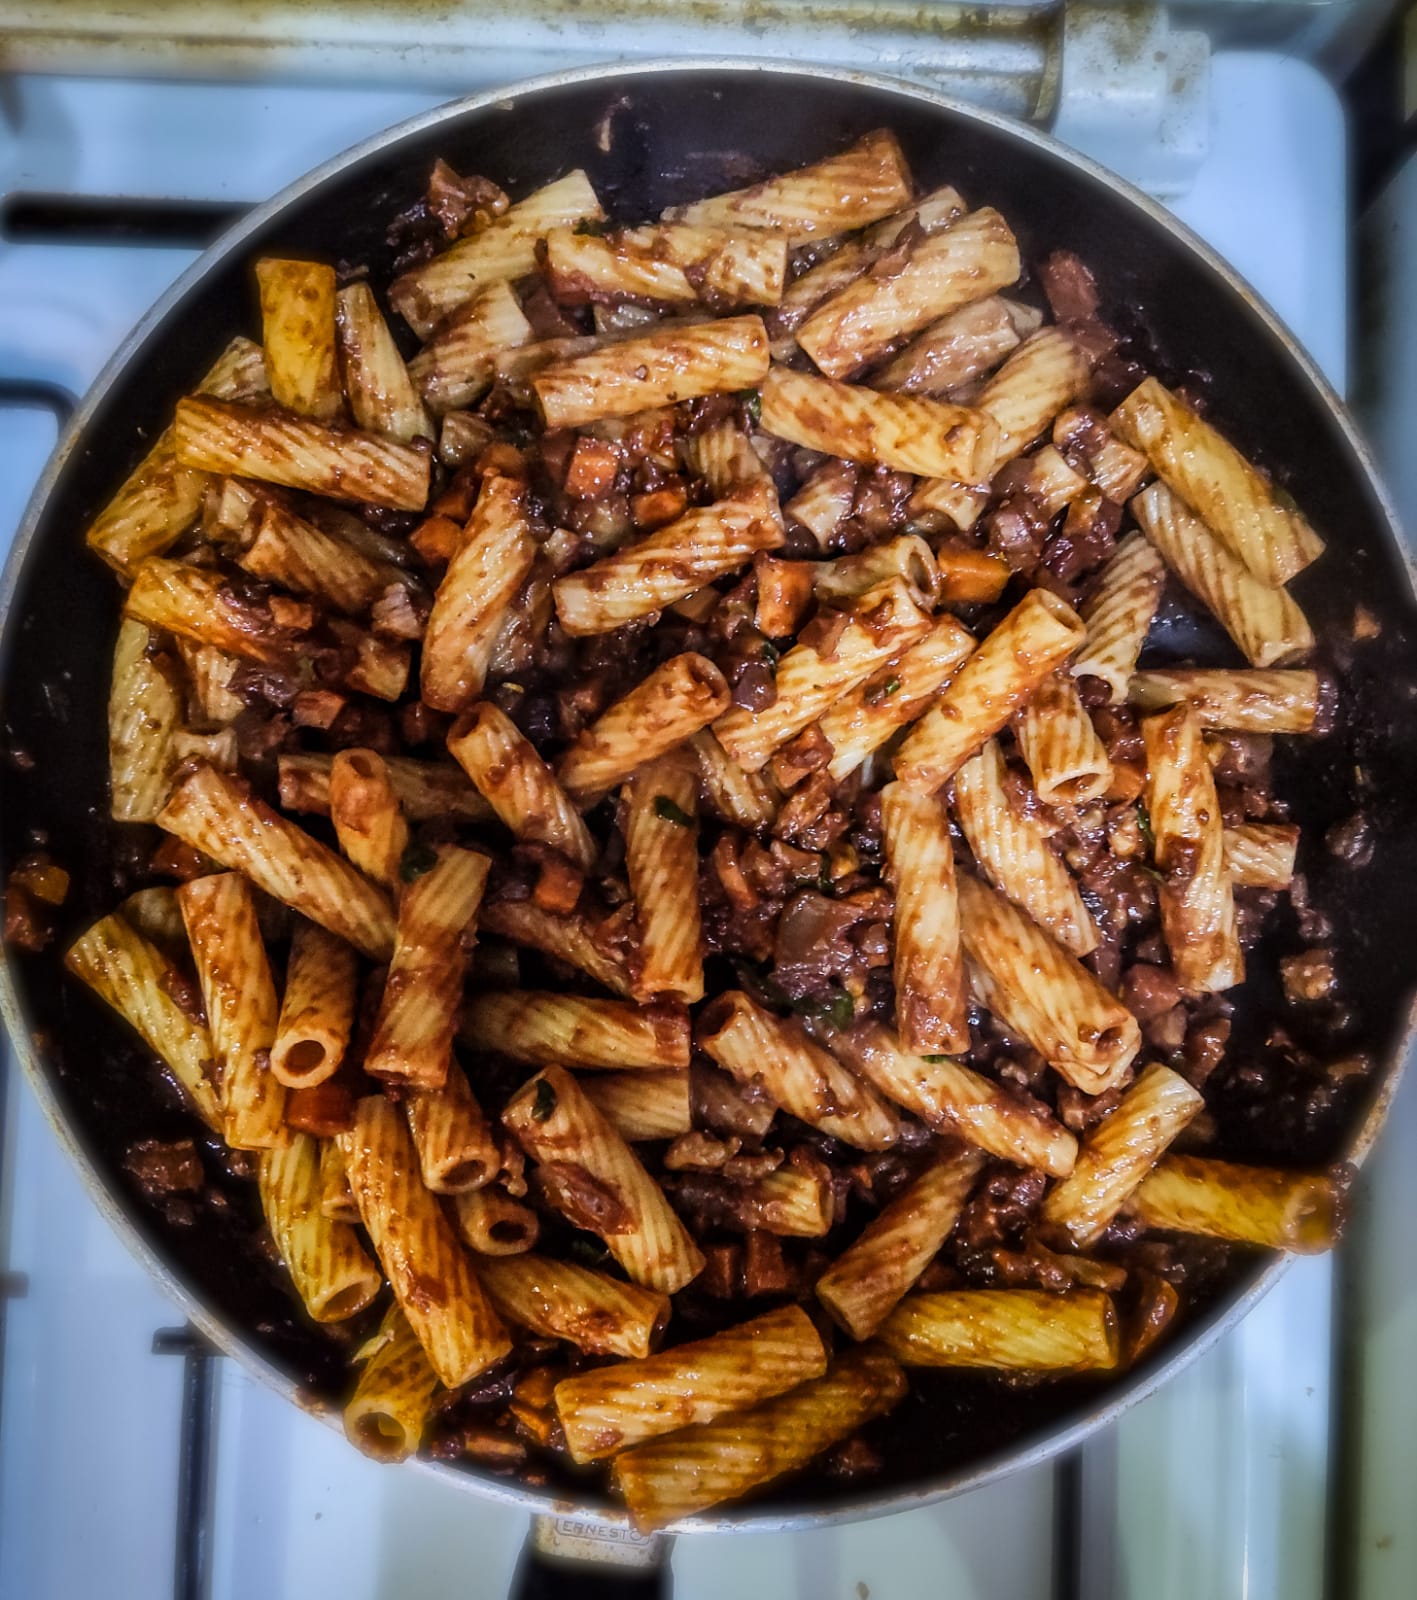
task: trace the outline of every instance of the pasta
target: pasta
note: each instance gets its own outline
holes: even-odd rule
[[[270,1231],[301,1298],[314,1320],[322,1322],[339,1321],[355,1316],[373,1302],[382,1288],[382,1278],[347,1222],[329,1219],[320,1208],[320,1156],[315,1139],[297,1133],[282,1147],[261,1151],[257,1179]]]
[[[314,923],[301,919],[293,930],[286,980],[271,1050],[271,1070],[276,1079],[290,1088],[308,1087],[328,1080],[339,1068],[351,1037],[356,1000],[357,960],[353,948]]]
[[[625,788],[622,799],[626,868],[636,909],[640,959],[637,987],[640,997],[671,996],[692,1004],[704,996],[702,924],[698,898],[697,772],[685,762],[667,756],[638,768]]]
[[[907,1296],[889,1316],[877,1335],[883,1348],[904,1365],[987,1368],[1024,1372],[1062,1371],[1078,1373],[1115,1368],[1119,1360],[1119,1333],[1112,1302],[1106,1294],[1086,1289],[1063,1295],[1027,1290],[968,1290]]]

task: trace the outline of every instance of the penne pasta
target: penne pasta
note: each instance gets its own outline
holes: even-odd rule
[[[1053,1177],[1065,1177],[1073,1168],[1078,1142],[1068,1130],[1050,1116],[1041,1102],[1027,1099],[943,1055],[922,1056],[904,1050],[898,1038],[878,1023],[867,1022],[833,1038],[832,1048],[854,1071],[890,1100],[910,1112],[937,1133],[956,1135],[990,1154],[1022,1167],[1039,1168]]]
[[[1083,624],[1071,607],[1046,590],[1033,589],[985,638],[954,675],[944,693],[913,728],[895,755],[896,776],[907,786],[926,792],[938,790],[987,739],[997,733],[1077,647],[1083,636]]]
[[[699,1047],[743,1085],[757,1085],[784,1111],[859,1149],[885,1149],[895,1143],[900,1132],[898,1118],[870,1086],[856,1077],[822,1046],[814,1042],[796,1020],[776,1017],[739,990],[718,995],[698,1016],[695,1037]]]
[[[551,1202],[570,1214],[574,1222],[600,1234],[611,1253],[634,1283],[671,1295],[691,1281],[704,1266],[702,1254],[658,1187],[626,1144],[563,1068],[551,1065],[518,1092],[503,1111],[503,1122],[538,1168]],[[586,1198],[587,1188],[597,1196],[594,1206]]]
[[[1243,1165],[1186,1155],[1166,1155],[1133,1193],[1127,1205],[1128,1214],[1146,1228],[1199,1235],[1299,1253],[1315,1253],[1331,1248],[1338,1238],[1343,1208],[1344,1190],[1331,1174],[1287,1171]]]
[[[537,271],[537,244],[552,228],[604,221],[604,213],[586,174],[576,169],[531,194],[427,262],[404,273],[390,286],[390,302],[421,338],[426,339],[445,316],[487,284],[513,281]]]
[[[354,282],[338,290],[336,298],[336,324],[345,392],[355,423],[360,429],[407,442],[419,437],[434,438],[434,426],[367,282]]]
[[[1250,573],[1243,563],[1162,483],[1153,483],[1130,501],[1130,509],[1147,536],[1182,584],[1210,609],[1254,668],[1270,668],[1306,656],[1314,647],[1313,633],[1299,606],[1283,588],[1271,588]]]
[[[222,1125],[221,1110],[214,1081],[215,1053],[207,1028],[179,1005],[175,995],[183,992],[179,974],[159,949],[118,915],[108,915],[89,927],[65,953],[65,966],[123,1018],[164,1063],[190,1106],[210,1129],[219,1130]]]
[[[553,591],[557,617],[563,630],[574,637],[608,632],[659,611],[748,563],[756,552],[778,548],[783,543],[783,530],[772,485],[759,481],[736,490],[709,506],[693,509],[657,531],[585,568],[555,580]]]
[[[270,1068],[270,1053],[275,1039],[278,1003],[249,883],[235,872],[194,878],[176,891],[204,1003],[217,1068],[223,1137],[234,1150],[266,1150],[286,1143],[284,1116],[286,1089]]]
[[[706,657],[690,652],[674,656],[659,666],[585,729],[558,762],[556,772],[564,788],[577,802],[587,806],[645,762],[652,761],[708,726],[730,704],[731,694],[720,670]]]
[[[763,431],[825,454],[927,476],[972,481],[989,471],[999,439],[998,424],[978,409],[911,395],[887,394],[775,366],[761,381]]]
[[[384,990],[364,1066],[368,1074],[411,1089],[434,1090],[443,1087],[449,1075],[453,1043],[471,939],[490,865],[486,855],[447,846],[439,853],[436,864],[406,887],[399,902],[397,931]]]
[[[689,1072],[685,1069],[674,1068],[657,1070],[600,1071],[577,1080],[581,1090],[627,1143],[672,1139],[691,1130],[692,1120]]]
[[[1292,883],[1300,831],[1297,825],[1246,823],[1233,828],[1226,828],[1223,835],[1224,865],[1235,885],[1276,890],[1286,890]]]
[[[585,873],[595,865],[597,848],[582,818],[536,750],[504,712],[487,700],[473,705],[448,735],[448,749],[496,814],[517,839],[549,845]]]
[[[879,389],[933,396],[943,395],[988,373],[1039,326],[1038,313],[993,294],[966,304],[931,324],[871,376],[871,385]]]
[[[970,1042],[966,979],[960,940],[960,922],[948,821],[943,806],[931,796],[920,794],[897,782],[887,785],[880,793],[885,874],[894,889],[894,980],[897,1029],[904,1049],[919,1053],[966,1051]]]
[[[1319,706],[1319,681],[1316,672],[1305,670],[1242,671],[1218,669],[1174,669],[1133,674],[1128,693],[1129,702],[1148,712],[1180,704],[1189,705],[1205,728],[1275,734],[1307,733],[1313,729]]]
[[[367,1455],[385,1463],[407,1459],[419,1449],[438,1378],[401,1309],[396,1304],[387,1311],[380,1328],[368,1347],[362,1371],[344,1411],[344,1430],[350,1442]]]
[[[1083,1141],[1073,1172],[1047,1194],[1040,1216],[1066,1249],[1083,1250],[1093,1246],[1170,1144],[1204,1108],[1204,1099],[1182,1076],[1155,1062],[1139,1076],[1114,1109],[1090,1130]]]
[[[320,1157],[318,1140],[295,1132],[282,1148],[264,1149],[260,1155],[257,1172],[260,1197],[271,1235],[311,1318],[322,1323],[345,1321],[370,1306],[383,1288],[383,1279],[348,1222],[332,1220],[321,1211]]]
[[[155,641],[151,632],[142,622],[126,617],[120,622],[108,699],[108,740],[110,783],[110,812],[120,822],[152,822],[166,801],[178,759],[174,742],[181,728],[182,702],[178,688],[160,663],[148,654]]]
[[[406,819],[415,823],[445,818],[454,822],[479,823],[489,821],[494,812],[458,766],[399,757],[383,757],[385,769]],[[305,752],[279,755],[277,764],[281,806],[289,810],[329,815],[329,783],[334,758],[325,754]]]
[[[867,1348],[837,1357],[825,1375],[747,1410],[730,1413],[662,1439],[645,1442],[615,1458],[611,1476],[641,1532],[648,1532],[724,1500],[731,1499],[807,1465],[816,1456],[893,1407],[907,1391],[899,1365],[878,1350]]]
[[[636,909],[640,962],[636,991],[642,999],[664,996],[692,1003],[704,998],[704,945],[698,894],[697,766],[671,755],[639,767],[622,790],[621,825],[625,847],[625,865]]]
[[[782,299],[787,269],[787,242],[782,236],[761,229],[664,223],[599,235],[562,227],[545,235],[545,272],[556,299],[562,304],[589,304],[630,299],[669,305],[702,301],[717,310],[745,306],[775,305]]]
[[[543,1338],[563,1340],[590,1355],[614,1355],[631,1361],[647,1357],[670,1316],[670,1301],[665,1294],[623,1282],[582,1266],[530,1253],[479,1259],[474,1268],[495,1308],[504,1319]],[[620,1365],[608,1370],[625,1371]]]
[[[838,632],[828,631],[822,649],[801,641],[776,664],[776,700],[767,708],[755,712],[739,706],[726,711],[714,725],[714,734],[727,755],[748,771],[759,771],[777,749],[818,719],[840,696],[860,684],[891,659],[921,639],[930,630],[931,620],[902,580],[896,577],[863,594],[843,613],[845,622]]]
[[[290,1088],[314,1086],[331,1078],[341,1065],[351,1037],[356,1003],[357,959],[353,947],[316,924],[301,917],[293,929],[285,984],[271,1054],[271,1071],[278,1081]]]
[[[436,1194],[455,1194],[482,1187],[495,1179],[501,1167],[501,1153],[493,1130],[472,1093],[465,1072],[453,1061],[441,1088],[411,1092],[404,1103],[424,1185]]]
[[[1111,1297],[1087,1288],[1064,1295],[1024,1289],[998,1290],[976,1289],[906,1296],[877,1332],[881,1347],[906,1366],[978,1368],[1022,1372],[1080,1373],[1115,1369],[1120,1359],[1120,1339]]]
[[[632,1361],[597,1368],[563,1379],[555,1389],[555,1404],[573,1461],[586,1463],[612,1456],[647,1439],[710,1421],[726,1412],[767,1399],[824,1374],[829,1358],[820,1336],[803,1310],[793,1305],[705,1338]]]
[[[891,1201],[817,1281],[814,1292],[835,1321],[857,1342],[870,1338],[900,1300],[911,1289],[952,1232],[972,1188],[985,1163],[983,1156],[973,1150],[937,1158]]]
[[[521,990],[508,993],[486,992],[473,997],[465,1013],[461,1034],[479,1050],[497,1053],[524,1062],[555,1062],[583,1069],[667,1068],[689,1066],[690,1032],[687,1010],[672,1001],[642,1007],[617,1000],[587,999],[571,995]]]
[[[177,402],[175,444],[177,464],[213,473],[231,474],[345,500],[400,510],[421,510],[429,492],[430,456],[426,450],[372,433],[336,428],[291,414],[210,399],[187,398]]]
[[[409,376],[431,413],[439,415],[475,404],[493,384],[497,357],[501,352],[527,345],[533,340],[533,330],[509,284],[498,280],[484,286],[442,320],[408,367]]]
[[[363,1223],[396,1298],[439,1380],[449,1387],[462,1385],[511,1352],[511,1343],[436,1200],[421,1181],[411,1136],[398,1109],[380,1094],[363,1096],[356,1104],[352,1129],[338,1136],[350,1184]]]
[[[911,202],[911,172],[893,134],[883,129],[867,134],[841,153],[759,183],[666,211],[664,221],[713,226],[761,228],[784,234],[790,247],[862,227],[892,215]]]
[[[1079,611],[1087,628],[1084,639],[1069,668],[1075,677],[1091,676],[1107,684],[1112,702],[1123,700],[1160,601],[1166,568],[1155,547],[1139,532],[1124,537],[1104,567],[1097,584]]]
[[[325,263],[264,257],[255,264],[262,316],[262,341],[272,396],[276,403],[290,412],[322,422],[334,421],[344,407],[335,344],[336,278],[334,269]]]
[[[546,365],[531,378],[531,387],[546,427],[581,427],[600,418],[625,416],[704,395],[744,390],[763,382],[769,367],[768,335],[759,316],[749,315],[709,322],[677,324]]]
[[[1148,377],[1113,411],[1108,424],[1127,443],[1144,452],[1163,483],[1192,509],[1208,529],[1261,583],[1274,589],[1290,581],[1322,553],[1324,544],[1294,504],[1273,487],[1229,441],[1154,377]]]
[[[796,333],[797,342],[821,371],[838,380],[851,377],[880,359],[895,343],[965,305],[995,293],[1018,279],[1021,265],[1017,243],[1003,216],[988,206],[959,218],[943,231],[914,239],[898,272],[887,275],[862,274],[816,308]]]
[[[157,818],[159,826],[231,870],[243,874],[266,893],[377,960],[386,960],[393,950],[394,920],[387,898],[340,857],[247,791],[242,782],[204,766],[180,783]]]
[[[1163,933],[1178,982],[1185,993],[1195,994],[1226,990],[1244,979],[1244,963],[1238,936],[1232,884],[1224,863],[1223,821],[1199,721],[1190,707],[1183,706],[1142,718],[1147,764],[1146,806],[1154,839],[1154,859],[1164,878],[1157,891]]]
[[[515,596],[532,567],[536,552],[523,505],[523,486],[516,480],[493,475],[485,477],[474,509],[436,593],[424,636],[420,683],[423,701],[440,710],[459,713],[480,696],[498,634]]]
[[[1026,1039],[1062,1077],[1085,1094],[1099,1094],[1120,1082],[1140,1048],[1140,1028],[1133,1015],[1052,937],[1008,901],[975,880],[961,877],[958,886],[964,946],[975,996],[1011,1031]]]
[[[1006,781],[1006,765],[997,742],[990,739],[957,773],[953,782],[953,811],[982,875],[1079,959],[1097,947],[1099,934],[1078,886],[1050,842],[1046,828],[1028,807],[1015,803]]]
[[[409,840],[409,831],[384,759],[371,749],[348,749],[338,752],[332,760],[329,779],[329,812],[341,850],[358,870],[387,889],[398,890],[401,867]]]
[[[454,1198],[454,1214],[460,1238],[479,1256],[504,1257],[522,1254],[534,1248],[539,1236],[540,1222],[534,1210],[509,1196],[501,1186],[495,1184],[460,1192]]]
[[[1112,763],[1069,671],[1061,671],[1044,681],[1013,719],[1013,731],[1040,800],[1051,806],[1080,806],[1105,796],[1113,782]]]

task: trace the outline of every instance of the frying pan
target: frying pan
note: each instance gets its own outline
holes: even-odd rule
[[[339,157],[253,212],[195,263],[134,331],[81,407],[37,490],[2,581],[0,869],[44,843],[74,875],[60,945],[137,884],[153,835],[107,821],[104,705],[121,596],[109,573],[83,549],[82,531],[235,330],[253,331],[251,263],[263,253],[368,262],[377,284],[391,272],[385,223],[419,196],[435,156],[523,193],[581,164],[615,217],[643,221],[668,205],[799,165],[880,125],[896,131],[922,184],[955,183],[975,205],[997,205],[1018,233],[1026,263],[1060,247],[1077,252],[1099,277],[1104,311],[1163,380],[1204,391],[1216,421],[1294,496],[1329,542],[1328,554],[1296,585],[1341,689],[1334,731],[1281,754],[1275,784],[1305,828],[1304,871],[1335,924],[1334,943],[1355,1020],[1329,1055],[1369,1051],[1376,1066],[1325,1107],[1302,1072],[1224,1104],[1224,1155],[1266,1162],[1361,1161],[1377,1132],[1408,1047],[1410,887],[1417,879],[1417,752],[1410,729],[1416,687],[1413,590],[1395,523],[1365,450],[1331,389],[1273,316],[1218,258],[1154,203],[1037,131],[886,78],[797,66],[698,62],[581,70],[474,97],[415,119]],[[6,956],[0,999],[17,1053],[52,1127],[113,1227],[213,1343],[284,1394],[328,1415],[344,1383],[345,1351],[300,1318],[255,1237],[260,1217],[249,1185],[211,1170],[226,1203],[173,1230],[136,1198],[120,1160],[131,1139],[190,1135],[190,1120],[120,1025],[63,974],[55,953]],[[1274,1256],[1232,1262],[1161,1353],[1103,1389],[1078,1381],[1019,1388],[961,1375],[915,1374],[909,1399],[872,1432],[887,1466],[864,1487],[807,1478],[756,1502],[688,1519],[681,1531],[803,1527],[915,1508],[1068,1449],[1171,1376],[1247,1312],[1284,1267]],[[421,1466],[520,1507],[624,1526],[621,1516],[574,1479],[533,1489],[458,1464]],[[1354,868],[1323,849],[1324,831],[1362,808],[1377,844],[1370,864]],[[1235,1039],[1258,1039],[1275,995],[1258,976],[1240,996]],[[1162,631],[1161,657],[1195,647],[1197,624],[1177,614]],[[1359,602],[1382,630],[1358,648],[1350,629]],[[1269,937],[1295,949],[1292,926]],[[1274,947],[1252,964],[1273,971]]]

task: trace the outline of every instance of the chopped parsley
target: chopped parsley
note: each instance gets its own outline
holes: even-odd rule
[[[437,865],[438,857],[436,851],[426,843],[412,842],[405,850],[401,858],[399,871],[401,880],[407,884],[416,881]]]
[[[575,223],[572,230],[575,235],[586,236],[602,237],[608,232],[610,225],[608,220],[581,219]]]
[[[609,1259],[609,1250],[602,1242],[589,1235],[580,1235],[570,1239],[566,1247],[568,1253],[589,1267],[599,1267]]]
[[[849,1027],[854,1018],[855,1006],[852,997],[844,990],[839,989],[824,1001],[806,997],[792,1002],[792,1007],[798,1014],[820,1019],[839,1029]]]
[[[953,1058],[944,1054],[928,1054],[921,1057],[922,1060],[934,1064],[944,1064],[951,1063]]]
[[[1136,804],[1136,814],[1139,828],[1143,842],[1149,852],[1154,852],[1156,842],[1148,810],[1143,802],[1139,801]]]
[[[542,1077],[537,1083],[535,1096],[531,1111],[532,1119],[540,1124],[546,1122],[555,1111],[557,1104],[557,1095],[551,1083]]]
[[[761,417],[762,404],[760,391],[756,388],[750,388],[738,392],[737,398],[743,403],[749,420],[752,425],[756,426],[760,423]]]
[[[682,808],[669,796],[661,793],[656,795],[653,804],[653,809],[656,817],[681,827],[690,828],[694,826],[694,818]]]

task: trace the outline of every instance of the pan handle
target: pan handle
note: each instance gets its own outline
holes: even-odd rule
[[[639,1535],[624,1527],[550,1515],[535,1516],[513,1583],[511,1600],[670,1600],[671,1573],[668,1557],[672,1540],[662,1535]]]

